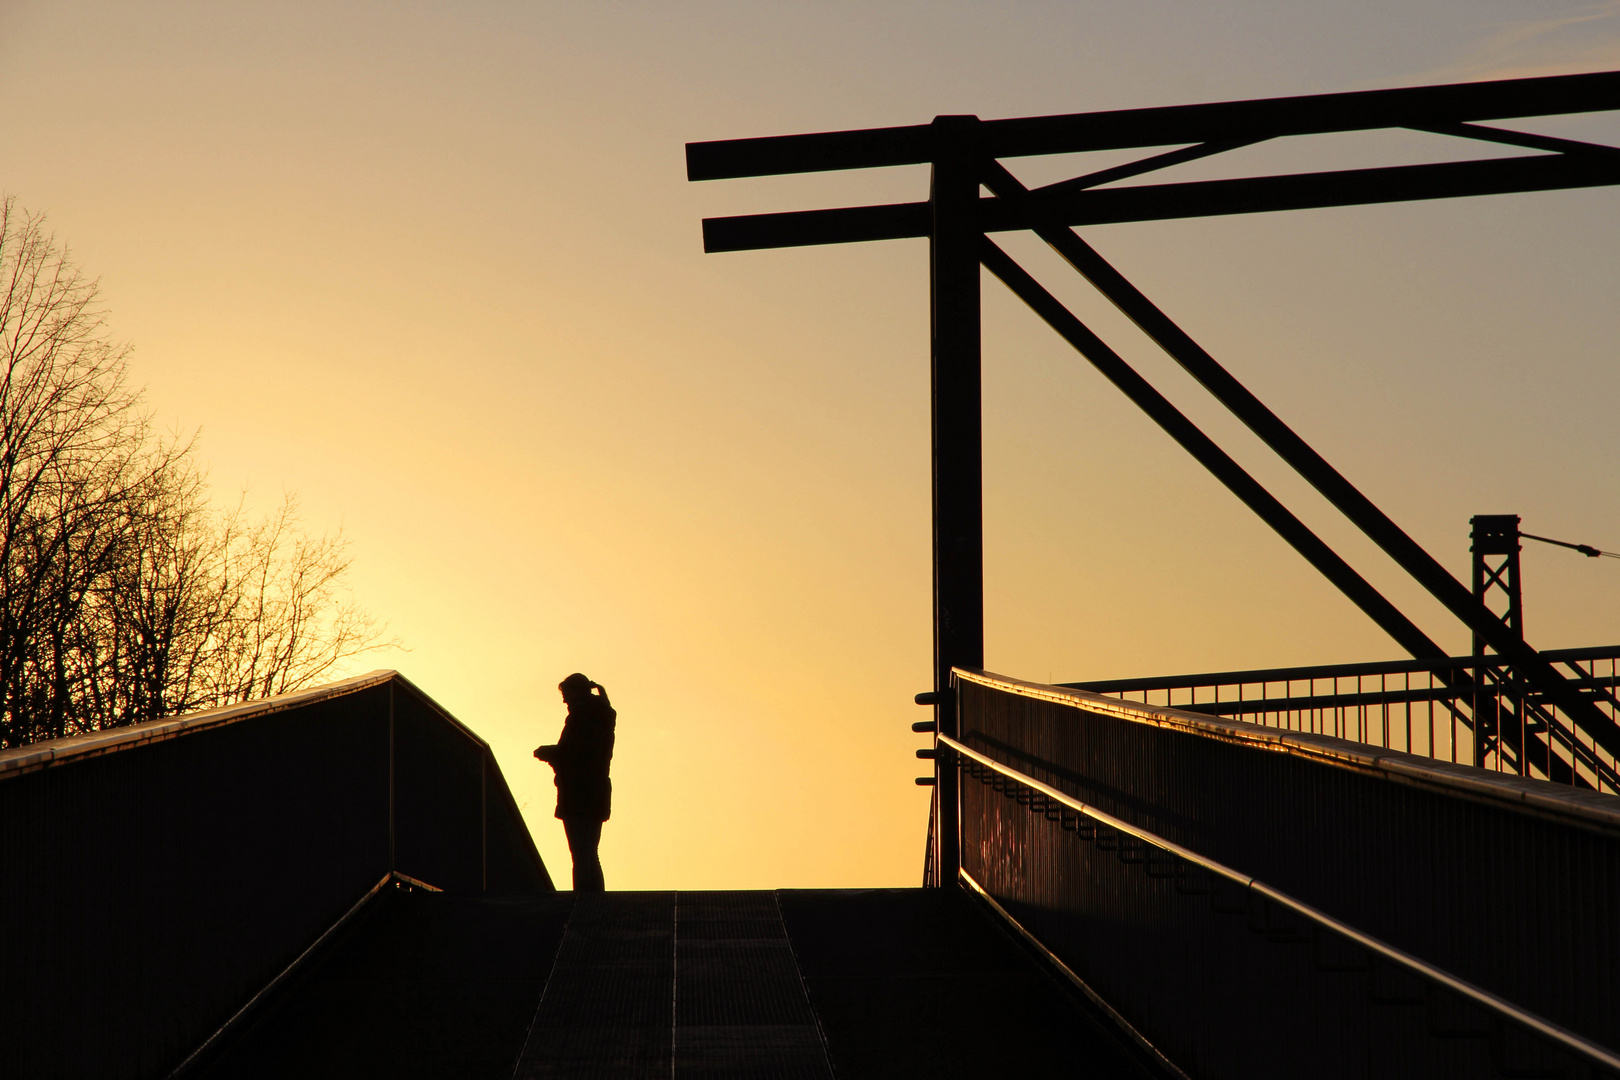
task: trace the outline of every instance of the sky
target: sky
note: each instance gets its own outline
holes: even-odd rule
[[[561,728],[557,681],[576,669],[606,685],[619,712],[614,811],[601,850],[610,888],[858,887],[919,884],[928,811],[911,695],[931,687],[926,241],[703,255],[702,217],[926,198],[925,168],[688,184],[685,142],[925,122],[938,113],[1004,117],[1620,69],[1620,2],[1376,0],[1350,5],[1249,0],[1032,3],[277,3],[0,0],[0,189],[48,219],[101,290],[158,423],[200,435],[216,498],[268,507],[296,491],[307,527],[351,539],[353,595],[407,646],[355,664],[398,669],[490,742],[553,875],[566,882],[568,859],[547,770],[529,756]],[[1086,237],[1447,567],[1466,581],[1470,515],[1518,512],[1528,531],[1620,550],[1619,190],[1594,190],[1094,228]],[[1020,678],[1058,681],[1400,657],[1400,650],[1018,303],[985,279],[984,364],[987,667]],[[1003,244],[1448,650],[1467,651],[1465,632],[1029,237]],[[1529,545],[1524,554],[1526,636],[1543,648],[1620,642],[1620,563]],[[1176,170],[1187,178],[1482,157],[1437,136],[1379,133],[1273,144]],[[1524,129],[1620,143],[1620,119],[1606,114],[1524,122]],[[1119,157],[1009,161],[1026,183],[1062,178]]]

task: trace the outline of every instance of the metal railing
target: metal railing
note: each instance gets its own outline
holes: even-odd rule
[[[1098,680],[1059,684],[1120,698],[1210,715],[1233,717],[1278,729],[1327,735],[1431,758],[1620,794],[1620,762],[1548,700],[1516,675],[1511,667],[1491,663],[1489,656],[1295,667],[1132,679]],[[1543,651],[1569,682],[1612,720],[1620,721],[1616,690],[1620,685],[1620,646]]]
[[[554,888],[486,743],[395,672],[381,671],[311,691],[0,752],[0,1022],[0,1076],[113,1078],[167,1076],[243,1016],[244,1006],[296,966],[315,944],[391,881],[461,892],[528,893]]]
[[[1112,831],[1115,851],[1127,836],[1165,856],[1153,872],[1175,878],[1183,887],[1196,870],[1231,883],[1246,892],[1251,909],[1255,900],[1274,905],[1309,924],[1314,932],[1328,932],[1359,948],[1485,1010],[1498,1021],[1513,1024],[1587,1061],[1620,1074],[1620,1055],[1360,931],[1256,879],[1106,813],[942,734],[938,741],[961,755],[960,767],[972,777],[996,786],[991,774],[1008,779],[1029,794],[1014,794],[1015,800],[1081,838],[1107,846]],[[1154,854],[1143,849],[1136,860],[1144,864],[1156,862]],[[982,893],[984,888],[968,876],[969,884]]]
[[[1620,1074],[1620,999],[1612,921],[1620,905],[1620,798],[1423,758],[1319,734],[1284,730],[958,669],[954,674],[960,738],[941,737],[937,753],[960,766],[961,866],[945,869],[984,896],[1099,1003],[1177,1071],[1195,1077],[1357,1077],[1610,1076]]]

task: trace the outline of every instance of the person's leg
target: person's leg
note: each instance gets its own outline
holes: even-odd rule
[[[588,823],[576,818],[563,818],[563,822],[572,862],[572,874],[573,888],[575,892],[583,891],[581,887],[584,868],[586,841],[581,828]]]
[[[589,876],[586,883],[588,891],[599,893],[605,892],[605,878],[599,855],[599,845],[604,822],[599,821],[581,823],[588,829],[588,864]]]
[[[603,822],[577,818],[564,818],[563,822],[573,864],[573,886],[575,892],[605,892],[604,875],[600,864],[598,850]]]

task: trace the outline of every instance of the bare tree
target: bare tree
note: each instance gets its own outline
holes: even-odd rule
[[[247,522],[240,506],[223,514],[209,507],[206,480],[195,464],[191,439],[155,439],[127,379],[128,350],[111,339],[94,280],[86,279],[37,216],[24,213],[7,197],[0,201],[0,746],[11,746],[297,689],[335,671],[347,658],[394,642],[382,642],[376,624],[342,594],[349,558],[342,534],[313,538],[300,531],[292,497],[261,523]]]
[[[8,744],[62,732],[76,723],[65,688],[75,680],[66,637],[93,583],[106,568],[133,465],[131,447],[143,433],[125,382],[125,352],[107,338],[104,314],[95,306],[96,284],[83,277],[43,228],[41,218],[19,212],[11,198],[0,202],[0,375],[0,691]]]
[[[93,607],[82,615],[76,626],[91,714],[118,723],[134,723],[215,703],[194,691],[197,670],[207,659],[207,631],[217,620],[218,543],[210,520],[204,481],[186,454],[159,448],[158,467],[151,470],[140,490],[132,494],[132,509],[120,537],[120,548],[92,593]]]
[[[216,532],[209,587],[201,596],[198,645],[189,669],[196,684],[191,692],[214,702],[236,701],[288,692],[313,683],[356,654],[398,645],[394,640],[382,641],[377,623],[342,592],[342,580],[350,565],[347,542],[340,533],[312,538],[298,527],[296,498],[288,495],[278,509],[256,525],[244,525],[240,508],[222,517]]]

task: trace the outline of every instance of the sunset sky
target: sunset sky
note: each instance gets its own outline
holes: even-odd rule
[[[200,435],[217,498],[269,506],[294,490],[312,531],[342,529],[352,541],[354,595],[409,646],[357,665],[396,667],[491,742],[555,877],[569,865],[547,770],[528,756],[562,721],[556,682],[576,669],[607,685],[620,714],[614,809],[602,850],[610,889],[919,884],[927,813],[910,697],[930,684],[927,272],[924,240],[704,256],[701,217],[926,198],[926,168],[695,184],[684,179],[686,141],[925,122],[941,112],[1007,117],[1620,68],[1620,4],[1439,0],[1038,3],[209,3],[0,2],[0,188],[48,219],[102,292],[158,423]],[[1090,241],[1464,581],[1471,514],[1521,513],[1528,531],[1620,550],[1620,189],[1094,228]],[[1063,680],[1400,657],[1399,649],[990,278],[984,289],[987,665],[1015,677]],[[1027,236],[1005,245],[1449,650],[1466,651],[1467,635]],[[1620,642],[1620,563],[1532,545],[1524,553],[1527,636],[1541,648]],[[1390,134],[1271,145],[1179,171],[1190,178],[1492,155],[1433,136]],[[1527,122],[1535,130],[1620,144],[1620,116]],[[1088,171],[1089,160],[1009,162],[1030,183]]]

